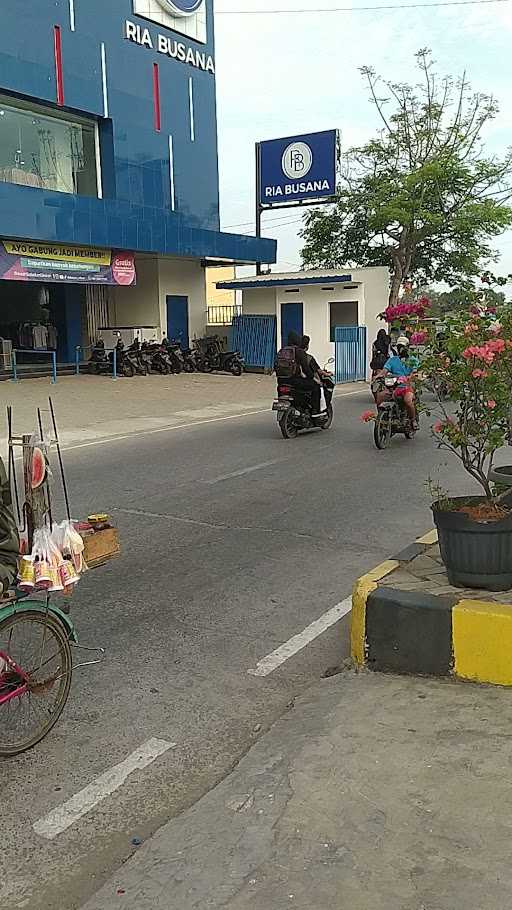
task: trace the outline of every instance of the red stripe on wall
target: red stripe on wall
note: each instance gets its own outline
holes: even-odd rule
[[[153,63],[153,84],[154,106],[154,125],[156,131],[161,131],[161,115],[160,92],[159,67],[158,63]]]
[[[54,48],[55,58],[56,76],[57,98],[57,103],[60,107],[64,105],[64,84],[63,75],[62,52],[62,45],[61,30],[60,26],[54,26]]]

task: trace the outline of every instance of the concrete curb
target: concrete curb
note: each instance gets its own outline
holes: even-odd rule
[[[455,678],[512,687],[512,592],[510,605],[483,600],[461,599],[456,596],[435,595],[424,591],[400,590],[379,584],[386,576],[423,553],[438,539],[435,530],[420,538],[392,559],[385,562],[357,580],[353,592],[351,650],[353,661],[369,670]]]

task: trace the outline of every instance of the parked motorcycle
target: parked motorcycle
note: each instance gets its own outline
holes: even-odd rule
[[[174,341],[164,338],[162,341],[162,347],[165,348],[172,371],[177,374],[181,373],[184,368],[184,357],[179,342]]]
[[[184,372],[191,373],[196,372],[197,368],[198,369],[196,361],[195,353],[192,349],[188,348],[186,349],[182,349],[183,363],[183,368]]]
[[[135,339],[125,352],[123,352],[126,359],[134,368],[134,372],[140,375],[148,375],[149,371],[150,371],[146,356],[142,351],[140,343],[138,339]]]
[[[99,339],[92,349],[91,355],[87,364],[87,371],[91,374],[95,375],[108,374],[112,375],[112,364],[107,355],[103,340]]]
[[[131,378],[135,375],[136,369],[133,357],[129,355],[125,349],[124,343],[120,337],[116,345],[116,368],[118,375]],[[113,352],[109,352],[110,372],[113,372]]]
[[[374,427],[374,441],[377,448],[381,450],[387,448],[393,435],[403,434],[407,440],[413,439],[417,431],[409,417],[402,398],[397,398],[393,395],[398,383],[398,378],[389,376],[384,379],[384,385],[390,396],[388,400],[383,401],[378,407]]]
[[[229,372],[236,376],[241,376],[244,369],[244,361],[239,351],[223,351],[222,344],[220,339],[217,335],[210,338],[202,339],[195,342],[197,348],[196,359],[199,371],[204,372],[209,372],[218,371]]]
[[[150,359],[150,371],[156,372],[163,375],[167,375],[172,372],[172,367],[166,348],[161,344],[144,342],[142,348],[144,355]]]
[[[333,418],[333,411],[332,400],[335,384],[331,375],[323,375],[321,381],[325,397],[326,411],[317,417],[312,417],[312,395],[311,391],[295,388],[283,380],[278,380],[277,398],[273,403],[272,410],[277,412],[277,420],[282,434],[285,439],[295,438],[300,430],[318,428],[324,430],[330,429]],[[334,362],[334,359],[330,359],[328,365]]]

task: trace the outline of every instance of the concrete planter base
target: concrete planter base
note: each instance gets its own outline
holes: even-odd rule
[[[356,663],[371,670],[457,678],[512,687],[512,590],[498,594],[489,594],[482,600],[482,592],[474,589],[461,590],[451,586],[442,562],[435,531],[417,541],[395,558],[384,563],[357,581],[353,593],[351,644],[352,656]]]

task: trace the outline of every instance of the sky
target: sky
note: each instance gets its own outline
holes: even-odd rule
[[[348,0],[216,0],[216,53],[222,229],[240,233],[254,233],[254,142],[332,128],[340,129],[343,149],[362,143],[376,133],[379,121],[358,68],[370,64],[379,74],[394,81],[416,81],[415,51],[424,47],[431,47],[438,74],[460,75],[465,69],[474,89],[496,96],[501,112],[485,133],[487,149],[500,155],[512,142],[512,68],[510,64],[512,33],[512,1],[430,9],[360,10]],[[263,214],[263,235],[278,239],[278,269],[293,270],[300,267],[300,214],[292,209]],[[512,231],[495,242],[502,258],[495,270],[498,274],[512,273]],[[339,7],[351,7],[349,12],[275,14],[271,11]],[[397,3],[403,7],[415,0],[358,0],[359,6],[377,6],[383,3]],[[235,10],[260,10],[260,15],[239,15]]]

